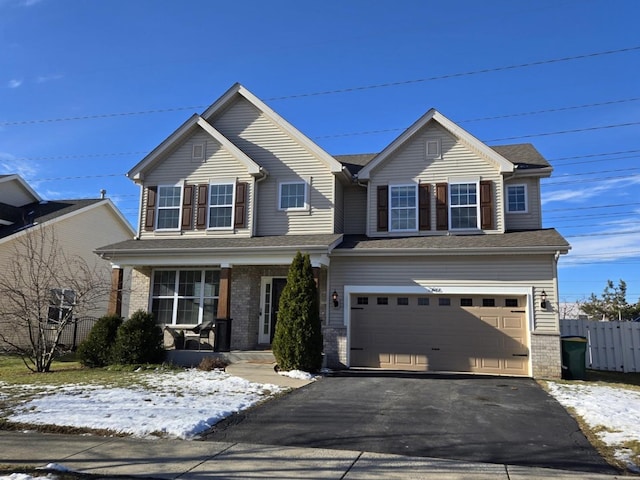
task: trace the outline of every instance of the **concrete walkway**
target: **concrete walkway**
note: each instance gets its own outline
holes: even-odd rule
[[[54,463],[84,474],[96,474],[102,476],[147,477],[163,479],[195,479],[212,478],[235,479],[259,478],[332,479],[362,480],[369,479],[435,479],[442,480],[461,479],[474,480],[485,479],[490,480],[579,479],[587,480],[610,479],[624,477],[495,464],[486,464],[349,451],[325,450],[214,442],[159,440],[10,432],[2,431],[0,435],[0,464],[15,466],[11,473],[21,473],[20,467],[41,467]]]
[[[235,479],[273,478],[362,480],[369,479],[439,479],[498,480],[571,479],[593,480],[623,478],[616,476],[496,464],[488,464],[352,451],[287,447],[238,443],[86,436],[0,431],[0,466],[11,466],[11,473],[21,473],[20,468],[44,467],[50,464],[58,464],[79,473],[100,475],[101,480],[114,476],[122,478],[142,477],[164,479],[195,479],[212,478]],[[277,374],[270,363],[235,363],[227,368],[228,373],[261,383],[269,383],[296,389],[310,382],[290,378]],[[8,474],[5,467],[0,476]]]

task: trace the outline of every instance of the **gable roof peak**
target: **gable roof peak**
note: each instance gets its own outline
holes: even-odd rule
[[[358,178],[362,180],[368,180],[372,171],[387,159],[432,120],[437,123],[451,134],[481,155],[495,163],[501,173],[512,172],[514,168],[513,164],[501,155],[439,112],[435,108],[431,108],[402,133],[364,167],[358,174]]]
[[[234,83],[223,95],[204,111],[201,115],[207,121],[218,112],[223,110],[240,96],[250,103],[275,124],[297,141],[305,148],[327,165],[332,173],[343,173],[343,167],[341,163],[336,160],[328,153],[277,113],[240,83]]]

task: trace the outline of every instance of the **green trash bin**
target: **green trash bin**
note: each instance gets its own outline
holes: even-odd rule
[[[580,336],[566,336],[561,338],[562,350],[562,378],[572,380],[586,380],[586,360],[587,338]]]

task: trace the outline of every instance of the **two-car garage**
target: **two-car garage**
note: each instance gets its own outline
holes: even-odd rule
[[[526,296],[482,295],[407,294],[351,293],[349,305],[349,335],[350,367],[360,367],[405,370],[443,372],[464,372],[521,376],[529,376],[529,351],[526,306]]]

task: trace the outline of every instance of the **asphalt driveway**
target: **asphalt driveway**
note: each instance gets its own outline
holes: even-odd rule
[[[616,472],[597,453],[580,431],[577,424],[554,399],[545,392],[531,379],[502,377],[433,375],[386,372],[347,372],[325,378],[286,395],[224,420],[205,436],[206,440],[345,450],[354,450],[416,456],[608,473]]]

